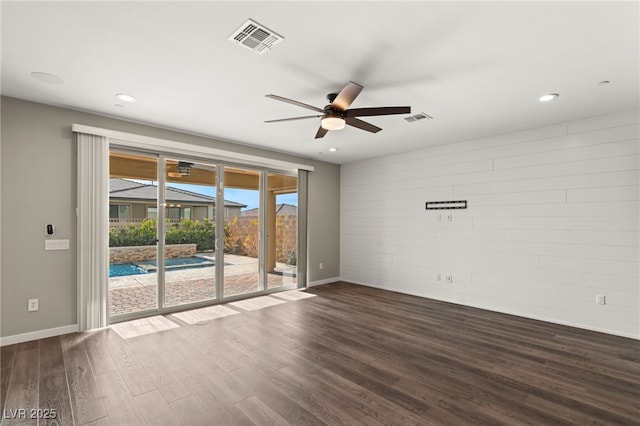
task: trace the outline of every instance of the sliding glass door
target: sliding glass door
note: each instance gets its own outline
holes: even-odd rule
[[[296,176],[199,159],[111,150],[110,155],[110,190],[109,194],[110,260],[109,297],[110,319],[116,321],[152,314],[170,312],[187,307],[197,307],[239,298],[292,288],[298,286],[298,180]]]
[[[169,158],[164,160],[164,178],[162,203],[165,207],[162,212],[164,251],[161,277],[164,300],[163,306],[167,308],[207,301],[215,301],[217,297],[215,258],[216,225],[215,212],[217,205],[216,195],[217,175],[217,165],[213,164]]]
[[[261,172],[242,168],[224,166],[224,173],[222,197],[224,201],[224,208],[219,213],[224,224],[225,239],[224,250],[224,262],[223,266],[224,276],[223,294],[225,298],[255,293],[262,290],[260,260],[262,255],[261,242],[261,211],[260,200]]]
[[[268,254],[266,263],[267,279],[267,285],[268,289],[279,288],[294,288],[297,283],[297,260],[298,252],[297,245],[298,237],[297,233],[298,217],[298,180],[296,176],[292,176],[273,173],[269,173],[266,188],[267,250]]]
[[[158,310],[158,269],[150,266],[158,259],[157,229],[158,221],[154,211],[157,207],[158,187],[158,156],[111,151],[109,161],[110,168],[109,185],[109,261],[108,300],[110,317],[129,315]]]

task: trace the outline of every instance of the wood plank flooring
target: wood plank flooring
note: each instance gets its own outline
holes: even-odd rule
[[[533,425],[640,424],[640,341],[531,320],[344,283],[336,283],[305,290],[314,296],[249,311],[236,314],[189,325],[170,315],[165,317],[180,327],[125,339],[112,329],[56,337],[1,348],[0,425],[231,425],[462,425],[466,424],[509,425]],[[18,409],[54,409],[58,418],[39,421],[14,415]]]

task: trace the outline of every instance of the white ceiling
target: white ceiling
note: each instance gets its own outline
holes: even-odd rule
[[[639,108],[640,87],[639,2],[165,2],[2,2],[2,95],[107,115],[338,163],[342,163],[439,144],[526,129]],[[267,124],[264,120],[310,115],[311,111],[263,97],[273,93],[323,108],[327,93],[338,91],[350,80],[366,86],[351,107],[411,105],[413,113],[425,112],[435,118],[410,124],[400,116],[368,117],[364,119],[384,129],[375,135],[349,126],[315,141],[319,119]],[[226,40],[249,17],[286,38],[268,54],[258,55]],[[63,86],[46,83],[31,77],[31,72],[49,72],[64,80]],[[133,94],[138,101],[118,109],[115,93]],[[561,94],[556,101],[541,104],[536,98],[551,91]],[[612,81],[608,86],[597,85],[602,80]],[[329,147],[339,148],[334,154],[327,151]]]

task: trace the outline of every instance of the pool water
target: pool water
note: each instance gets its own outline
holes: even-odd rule
[[[132,263],[112,264],[109,267],[109,277],[120,277],[124,276],[153,273],[157,271],[157,260],[148,260],[137,264]],[[165,259],[165,268],[169,270],[193,268],[209,266],[213,266],[214,262],[208,259],[194,256],[189,257]]]
[[[191,256],[192,257],[177,258],[173,258],[165,259],[165,267],[169,267],[169,268],[178,266],[178,267],[182,266],[187,267],[191,265],[210,264],[214,262],[208,259],[199,257]],[[148,260],[150,261],[145,261],[145,265],[151,265],[157,267],[157,260]]]
[[[135,264],[131,263],[124,263],[122,264],[113,264],[109,265],[109,277],[119,277],[133,275],[146,274],[149,272]]]

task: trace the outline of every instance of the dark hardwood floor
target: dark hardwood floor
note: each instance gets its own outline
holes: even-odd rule
[[[2,425],[121,425],[152,424],[175,425],[287,425],[440,425],[486,424],[491,425],[640,424],[640,341],[460,306],[344,283],[309,288],[312,297],[190,325],[170,316],[166,317],[180,327],[125,339],[112,329],[69,335],[4,347],[1,351],[1,391]],[[36,420],[14,415],[19,408],[44,417],[55,409],[56,418]]]

